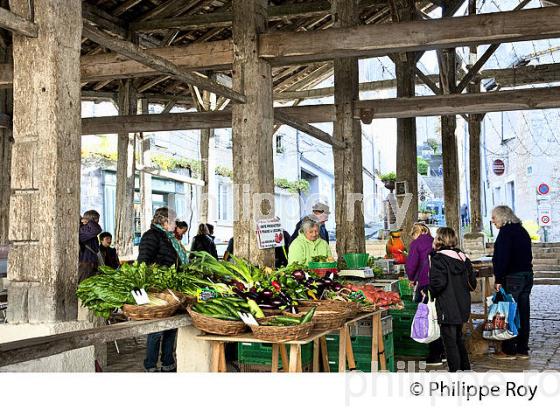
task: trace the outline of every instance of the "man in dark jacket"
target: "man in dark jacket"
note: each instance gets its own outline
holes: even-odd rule
[[[80,247],[79,256],[79,274],[78,283],[96,274],[99,266],[99,243],[98,236],[102,231],[102,230],[99,224],[100,216],[98,212],[94,210],[90,210],[84,213],[81,219],[79,231],[79,243]]]
[[[328,217],[330,213],[330,209],[328,205],[318,202],[313,206],[312,211],[313,213],[303,218],[297,223],[294,231],[291,238],[295,239],[299,236],[301,225],[304,219],[310,217],[315,220],[316,219],[320,223],[319,236],[323,239],[329,244],[329,235],[327,230],[324,224],[328,221]]]
[[[179,266],[181,262],[179,255],[174,246],[170,237],[175,237],[172,233],[175,227],[175,217],[169,212],[168,208],[159,208],[155,212],[150,229],[143,234],[139,246],[139,252],[137,260],[139,263],[144,262],[149,265],[154,263],[163,266]],[[158,371],[157,366],[158,358],[161,343],[161,372],[176,372],[176,364],[174,356],[174,352],[177,329],[166,330],[166,331],[149,334],[147,340],[146,356],[144,362],[144,367],[147,372],[154,372]],[[166,232],[170,232],[169,236]]]
[[[529,348],[530,322],[530,296],[533,285],[532,254],[532,248],[530,236],[523,227],[520,219],[516,217],[512,209],[506,206],[497,206],[492,213],[492,221],[499,230],[499,233],[494,244],[493,267],[495,278],[495,288],[498,292],[503,285],[506,292],[512,295],[518,306],[520,325],[518,337],[502,342],[502,352],[496,354],[496,358],[501,359],[528,358]]]

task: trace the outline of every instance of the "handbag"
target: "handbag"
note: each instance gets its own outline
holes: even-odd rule
[[[415,340],[416,342],[426,344],[430,343],[440,338],[440,326],[438,322],[435,300],[432,299],[429,290],[428,292],[428,303],[419,303],[418,307],[411,326],[411,338]]]
[[[511,339],[517,336],[519,332],[519,314],[516,302],[511,294],[507,294],[503,288],[499,288],[501,289],[493,295],[487,318],[485,322],[482,336],[486,339],[502,341]]]
[[[98,260],[98,267],[105,266],[105,260],[101,252],[102,251],[95,252],[90,246],[86,245],[84,245],[87,250],[88,250],[96,256]]]

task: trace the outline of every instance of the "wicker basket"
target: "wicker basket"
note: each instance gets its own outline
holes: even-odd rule
[[[375,312],[376,311],[380,309],[374,304],[366,305],[360,304],[359,306],[360,312],[367,313]]]
[[[240,321],[232,321],[213,318],[196,312],[192,310],[190,305],[187,310],[192,319],[193,325],[198,329],[208,333],[220,335],[235,335],[243,333],[246,331],[246,326],[244,322]]]
[[[320,303],[317,307],[314,316],[315,330],[322,331],[341,328],[350,315],[350,311],[347,307],[333,306],[326,306]],[[312,307],[310,306],[302,306],[299,312],[308,312]]]
[[[290,326],[263,326],[273,320],[274,316],[258,319],[258,321],[261,326],[250,326],[254,336],[264,341],[278,343],[304,339],[309,336],[314,327],[315,323],[314,321],[305,324]]]
[[[361,311],[360,305],[356,302],[347,301],[331,300],[309,300],[305,301],[300,301],[299,306],[305,311],[309,308],[314,306],[317,307],[317,312],[338,310],[347,312],[346,318],[348,319],[357,316]]]
[[[170,294],[166,292],[160,293],[151,293],[151,295],[164,300],[170,304],[164,306],[142,305],[133,305],[125,304],[122,308],[123,314],[128,318],[134,320],[145,320],[170,317],[182,306],[182,302],[177,300]]]

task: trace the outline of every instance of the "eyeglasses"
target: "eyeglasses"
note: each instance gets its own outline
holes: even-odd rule
[[[322,214],[324,213],[324,210],[315,210],[312,212]]]

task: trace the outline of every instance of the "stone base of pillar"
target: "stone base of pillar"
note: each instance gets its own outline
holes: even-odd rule
[[[482,233],[465,233],[463,240],[463,251],[468,255],[471,260],[486,256],[487,253],[485,241],[485,235]]]
[[[176,353],[177,363],[177,372],[209,372],[211,355],[210,343],[196,338],[196,336],[200,334],[199,330],[192,326],[178,328]]]
[[[95,372],[95,362],[94,347],[92,346],[66,352],[36,360],[29,361],[7,366],[0,367],[0,372]],[[20,324],[14,325],[6,324],[0,325],[0,343],[4,343],[27,338],[40,337],[71,331],[87,329],[92,327],[92,324],[86,321],[74,321],[70,322],[63,322],[39,324]]]

